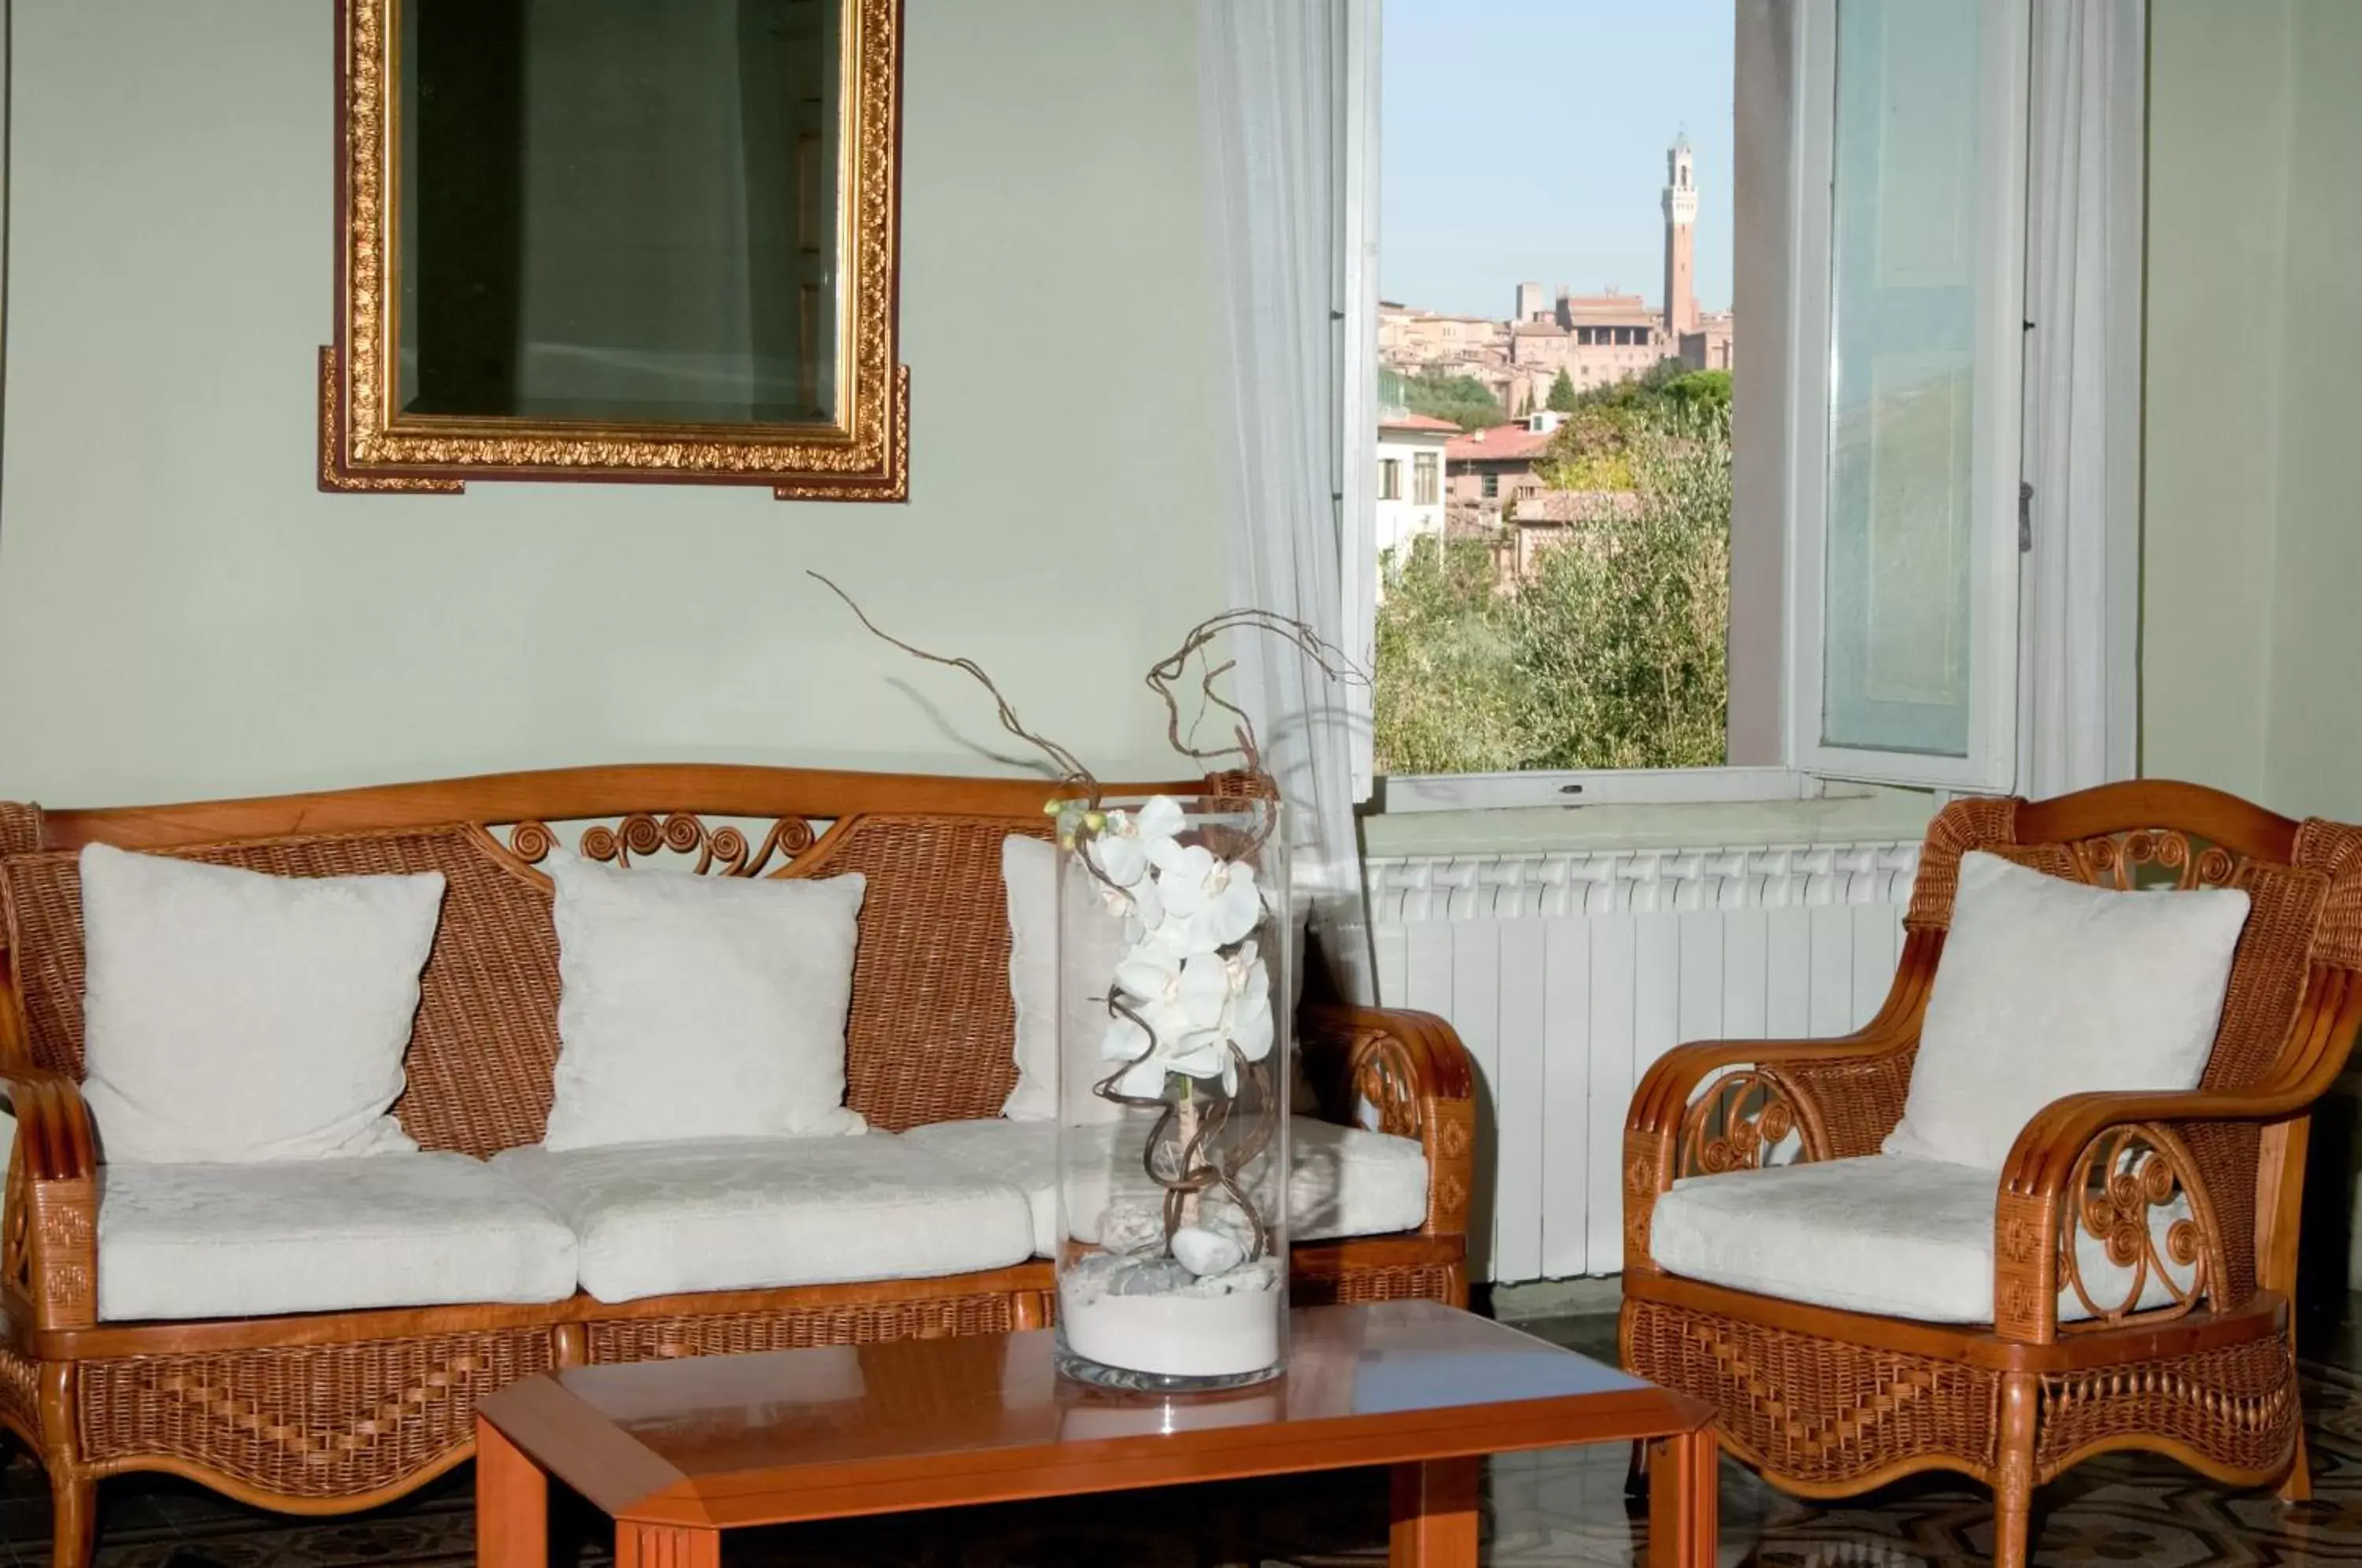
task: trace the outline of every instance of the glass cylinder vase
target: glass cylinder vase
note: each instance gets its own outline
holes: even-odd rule
[[[1099,1385],[1164,1391],[1238,1386],[1277,1375],[1286,1356],[1288,1099],[1293,1055],[1289,889],[1279,801],[1262,798],[1163,798],[1065,807],[1059,818],[1060,1102],[1057,1278],[1058,1365],[1065,1375]]]

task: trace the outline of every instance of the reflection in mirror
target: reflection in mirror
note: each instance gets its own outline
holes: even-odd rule
[[[397,7],[395,196],[394,414],[602,425],[828,425],[840,420],[839,217],[844,37],[838,0],[404,0]]]

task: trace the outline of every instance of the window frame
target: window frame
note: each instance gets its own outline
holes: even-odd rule
[[[1980,261],[1980,298],[1987,300],[1976,346],[1970,560],[1970,719],[1965,755],[1956,756],[1827,745],[1820,734],[1818,693],[1824,689],[1826,557],[1831,334],[1838,6],[1803,6],[1797,21],[1795,191],[1790,320],[1794,343],[1811,349],[1793,354],[1786,409],[1791,458],[1785,535],[1789,565],[1784,703],[1788,717],[1785,751],[1790,765],[1817,777],[1965,791],[2006,791],[2016,772],[2020,552],[2016,511],[2024,447],[2024,355],[2027,206],[2026,161],[2031,65],[2030,0],[1980,0],[1985,58],[2017,66],[1991,72],[1980,94],[1979,208],[1988,230]]]
[[[1768,237],[1786,253],[1789,289],[1783,314],[1786,407],[1777,412],[1781,447],[1765,487],[1780,514],[1780,569],[1764,586],[1779,606],[1781,637],[1777,764],[1654,769],[1538,770],[1484,774],[1374,775],[1374,724],[1365,726],[1356,785],[1386,813],[1591,804],[1730,804],[1815,799],[1858,782],[1898,784],[1949,791],[2008,789],[2016,765],[2016,527],[1980,516],[1971,620],[1981,628],[1970,661],[1975,697],[1970,757],[1941,758],[1822,746],[1807,728],[1819,705],[1819,589],[1825,518],[1817,511],[1826,473],[1830,190],[1835,126],[1835,6],[1810,0],[1758,0],[1785,32],[1794,68],[1787,102],[1790,166],[1782,234]],[[2020,69],[1994,73],[2013,111],[1986,114],[1988,182],[2014,172],[2016,191],[1979,263],[2010,303],[1989,315],[1982,350],[2008,370],[1980,380],[1980,413],[2011,434],[2004,456],[1981,443],[1975,460],[1981,477],[2006,471],[2007,493],[2014,498],[2022,437],[2019,365],[2026,221],[2025,177],[2030,68],[2030,0],[1981,0],[1989,39],[1999,28]],[[1349,39],[1345,199],[1349,218],[1342,264],[1362,278],[1346,288],[1344,372],[1372,388],[1362,416],[1374,445],[1377,160],[1382,114],[1378,41],[1382,0],[1346,0]],[[1374,678],[1375,597],[1360,571],[1349,579],[1348,602],[1363,616],[1357,645]],[[1365,504],[1356,515],[1362,535],[1371,536],[1375,507]],[[1987,630],[2003,602],[2008,615],[2003,635]],[[1366,324],[1355,322],[1349,302],[1366,301]]]

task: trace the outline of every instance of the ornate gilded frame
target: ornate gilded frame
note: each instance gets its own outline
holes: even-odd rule
[[[320,488],[336,492],[460,493],[469,479],[767,484],[779,499],[904,501],[907,497],[909,372],[898,360],[900,108],[902,28],[901,0],[844,0],[844,156],[840,246],[839,422],[833,425],[616,425],[394,414],[389,301],[398,298],[391,209],[395,61],[400,0],[337,0],[337,304],[335,343],[319,350]]]

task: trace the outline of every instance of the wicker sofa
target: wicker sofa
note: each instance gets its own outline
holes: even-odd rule
[[[423,1148],[482,1157],[539,1141],[551,1101],[558,982],[548,882],[530,867],[563,837],[591,857],[635,865],[674,856],[704,875],[866,874],[847,1041],[848,1103],[887,1132],[995,1117],[1014,1079],[1000,844],[1010,833],[1047,833],[1038,782],[681,765],[569,769],[220,802],[79,811],[0,805],[0,899],[5,899],[7,969],[0,994],[0,1077],[17,1123],[0,1232],[0,1419],[38,1454],[51,1482],[57,1568],[89,1561],[97,1480],[127,1471],[171,1471],[254,1504],[314,1514],[358,1510],[397,1497],[470,1456],[474,1400],[508,1381],[551,1366],[1019,1329],[1046,1322],[1054,1298],[1047,1264],[1035,1260],[982,1274],[600,1301],[581,1293],[551,1304],[457,1305],[201,1320],[108,1321],[99,1314],[99,1213],[107,1176],[80,1091],[83,953],[76,851],[94,841],[292,876],[440,869],[448,885],[395,1112]],[[1297,1299],[1462,1298],[1473,1118],[1468,1058],[1447,1025],[1427,1015],[1315,1004],[1301,1009],[1297,1035],[1324,1113],[1419,1140],[1429,1174],[1425,1220],[1415,1231],[1297,1246],[1293,1271]]]

